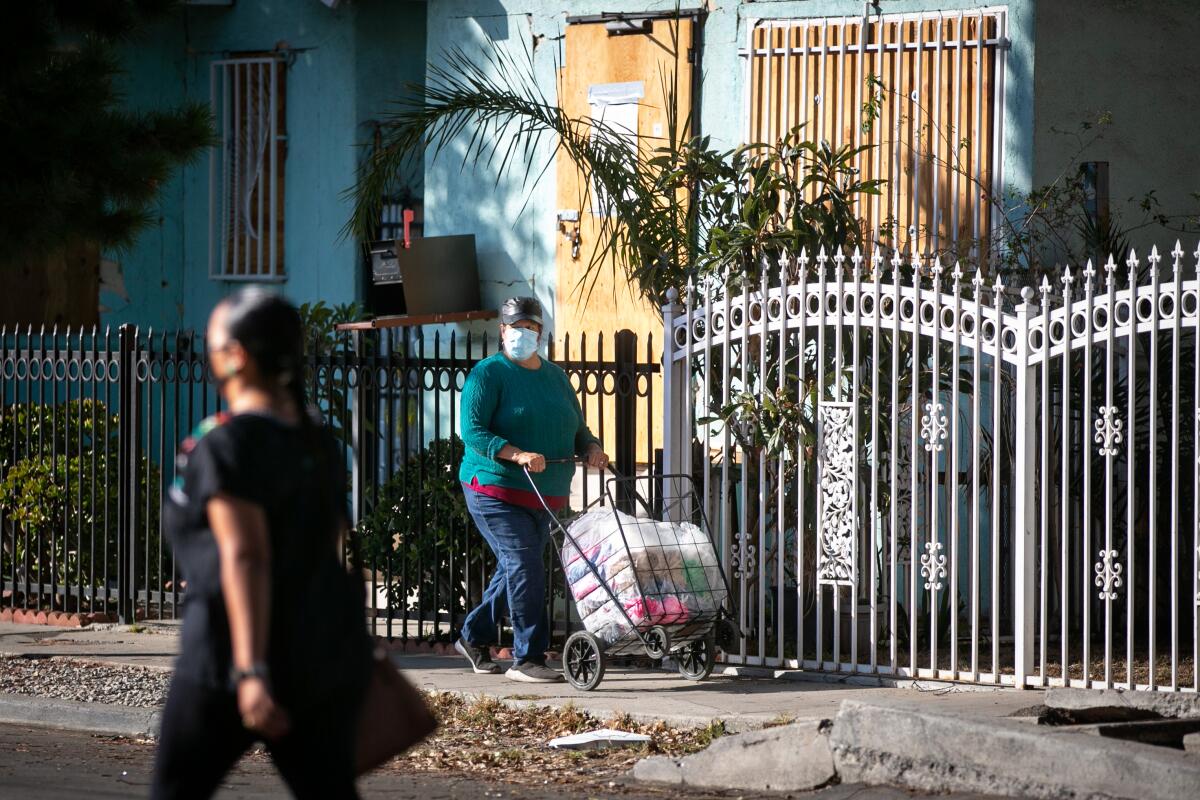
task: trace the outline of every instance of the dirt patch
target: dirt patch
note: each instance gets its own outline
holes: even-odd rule
[[[649,755],[682,756],[702,750],[725,732],[722,723],[700,728],[678,729],[661,722],[651,724],[636,722],[622,714],[604,720],[574,708],[514,707],[493,698],[466,699],[446,692],[426,695],[442,726],[432,739],[386,766],[389,770],[471,774],[488,773],[509,782],[527,785],[564,784],[588,784],[613,789],[638,760]],[[545,743],[554,737],[606,727],[651,736],[651,742],[643,747],[584,751],[551,750]]]

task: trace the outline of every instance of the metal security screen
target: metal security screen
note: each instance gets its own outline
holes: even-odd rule
[[[1005,10],[992,9],[980,11],[756,22],[750,26],[745,57],[747,96],[745,142],[774,142],[796,125],[805,125],[803,138],[833,146],[873,144],[857,158],[861,178],[887,180],[883,195],[864,199],[861,209],[864,233],[883,245],[907,251],[977,259],[986,267],[995,200],[1003,195],[1001,174],[1004,57],[1008,46]]]
[[[284,249],[283,245],[285,126],[285,63],[274,56],[254,56],[213,61],[210,74],[212,108],[220,143],[210,153],[210,276],[227,280],[276,280],[284,278]]]

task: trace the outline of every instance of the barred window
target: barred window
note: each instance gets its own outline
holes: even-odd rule
[[[210,75],[211,103],[219,142],[210,155],[210,197],[209,270],[211,278],[225,280],[284,280],[284,163],[286,155],[286,63],[276,54],[241,54],[212,62]]]
[[[979,10],[845,18],[758,21],[750,26],[746,56],[749,86],[745,134],[748,142],[773,142],[801,123],[805,125],[802,138],[838,146],[875,145],[858,156],[859,178],[888,180],[881,196],[862,198],[859,209],[865,235],[902,250],[926,253],[940,252],[985,259],[996,210],[990,201],[1002,193],[1003,75],[1007,41],[1004,9]]]

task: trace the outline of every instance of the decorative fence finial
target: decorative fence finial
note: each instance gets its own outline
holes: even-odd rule
[[[1182,261],[1183,253],[1178,240],[1171,254],[1173,261],[1173,274],[1175,277],[1179,277],[1182,267]]]
[[[1157,280],[1160,276],[1159,267],[1160,269],[1161,258],[1156,249],[1153,249],[1147,258],[1147,262],[1149,266],[1151,278]],[[1136,251],[1131,248],[1130,259],[1136,259]]]

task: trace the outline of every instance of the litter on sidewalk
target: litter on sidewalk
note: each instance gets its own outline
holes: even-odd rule
[[[621,747],[634,747],[649,743],[653,740],[648,735],[625,732],[611,729],[601,729],[552,739],[547,743],[549,747],[559,749],[584,750],[603,749]]]

